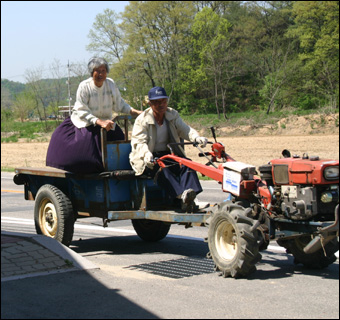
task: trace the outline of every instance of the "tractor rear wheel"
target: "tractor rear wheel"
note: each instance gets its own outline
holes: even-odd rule
[[[235,278],[247,276],[256,270],[255,265],[261,258],[257,241],[257,230],[253,228],[254,220],[248,217],[250,208],[245,209],[241,206],[228,202],[219,205],[210,222],[208,234],[208,243],[210,251],[210,255],[214,261],[216,271],[220,271],[225,278],[230,276]]]

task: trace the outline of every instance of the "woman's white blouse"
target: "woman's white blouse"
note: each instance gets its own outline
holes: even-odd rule
[[[79,85],[76,97],[76,102],[72,111],[71,119],[74,125],[78,128],[82,128],[91,125],[95,125],[98,118],[102,120],[111,120],[113,112],[129,114],[132,107],[123,100],[118,88],[112,79],[107,78],[101,87],[97,87],[94,82],[92,77],[83,81]]]

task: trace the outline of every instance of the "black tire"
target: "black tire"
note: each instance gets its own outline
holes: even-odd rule
[[[325,245],[324,249],[322,248],[317,251],[313,253],[308,254],[303,251],[304,248],[312,239],[311,235],[304,235],[291,239],[285,239],[283,238],[278,240],[277,243],[281,246],[286,248],[287,253],[291,253],[294,257],[294,263],[297,264],[301,263],[306,267],[312,269],[322,269],[326,267],[335,262],[337,258],[334,254],[339,250],[339,243],[336,238],[335,238]]]
[[[269,237],[269,230],[267,224],[261,224],[257,229],[257,240],[260,252],[266,250],[268,247],[270,242]],[[242,199],[236,199],[238,200],[234,203],[241,206],[244,208],[250,208],[251,206],[248,200]],[[247,212],[247,217],[252,218],[252,214],[248,209]]]
[[[36,232],[53,238],[65,245],[69,246],[73,237],[75,217],[71,201],[69,199],[62,191],[52,185],[46,184],[41,187],[38,192],[35,200],[34,217]]]
[[[132,222],[133,227],[137,234],[140,238],[146,241],[155,242],[161,240],[166,237],[170,229],[171,225],[160,221],[141,219],[133,219]]]
[[[220,271],[222,276],[227,277],[231,276],[235,278],[246,277],[256,270],[255,264],[262,259],[257,242],[257,229],[253,230],[254,220],[248,217],[250,208],[245,209],[241,206],[231,203],[226,202],[219,205],[210,222],[208,234],[208,243],[211,257],[214,261],[216,271]]]
[[[267,250],[268,247],[270,242],[269,237],[269,232],[268,228],[266,224],[261,224],[257,229],[258,239],[259,251],[261,252],[265,250]]]

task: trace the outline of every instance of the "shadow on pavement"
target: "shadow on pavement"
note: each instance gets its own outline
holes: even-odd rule
[[[134,235],[129,236],[117,236],[79,240],[73,240],[70,246],[71,249],[78,253],[89,253],[85,256],[91,255],[91,252],[95,252],[96,255],[102,251],[106,254],[111,253],[115,255],[134,254],[141,254],[158,252],[166,254],[173,254],[185,256],[200,256],[205,257],[209,250],[207,243],[201,241],[186,239],[168,237],[158,242],[149,242],[141,240],[138,236]]]
[[[115,318],[122,319],[153,319],[159,318],[137,304],[138,302],[131,301],[120,294],[120,289],[109,289],[102,283],[95,278],[95,271],[90,272],[84,271],[75,271],[72,272],[41,277],[37,277],[5,282],[1,284],[1,319],[44,319],[48,318],[55,319],[111,319]],[[114,282],[112,285],[112,276],[110,286],[114,287]]]
[[[257,265],[257,271],[248,277],[249,280],[258,280],[279,279],[284,278],[291,277],[295,274],[303,274],[322,278],[327,279],[339,280],[339,265],[337,262],[330,265],[326,268],[322,269],[314,269],[308,268],[300,264],[294,264],[294,257],[290,254],[265,251],[265,258],[263,252],[261,261]],[[268,269],[268,265],[270,265],[270,269]]]
[[[74,252],[53,239],[42,236],[20,233],[2,234],[2,249],[9,248],[6,261],[1,257],[2,267],[4,263],[11,264],[13,268],[20,268],[28,264],[42,264],[49,259],[43,254],[50,253],[63,262],[67,261],[74,266],[69,272],[52,272],[60,270],[60,265],[55,265],[46,272],[42,273],[27,272],[28,277],[14,279],[1,282],[1,319],[85,319],[92,318],[104,319],[108,318],[129,319],[140,318],[149,319],[158,318],[157,316],[143,308],[137,301],[131,301],[120,293],[123,289],[118,278],[114,276],[108,276],[98,269],[88,269],[83,262],[84,258]],[[24,241],[28,244],[25,248],[27,252],[32,252],[32,259],[29,255],[24,256],[17,248]],[[32,242],[33,237],[37,242]]]

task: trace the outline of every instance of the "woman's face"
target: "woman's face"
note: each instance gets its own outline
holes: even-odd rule
[[[101,87],[106,79],[107,75],[107,71],[105,65],[101,65],[93,70],[93,78],[94,82],[97,87]]]

